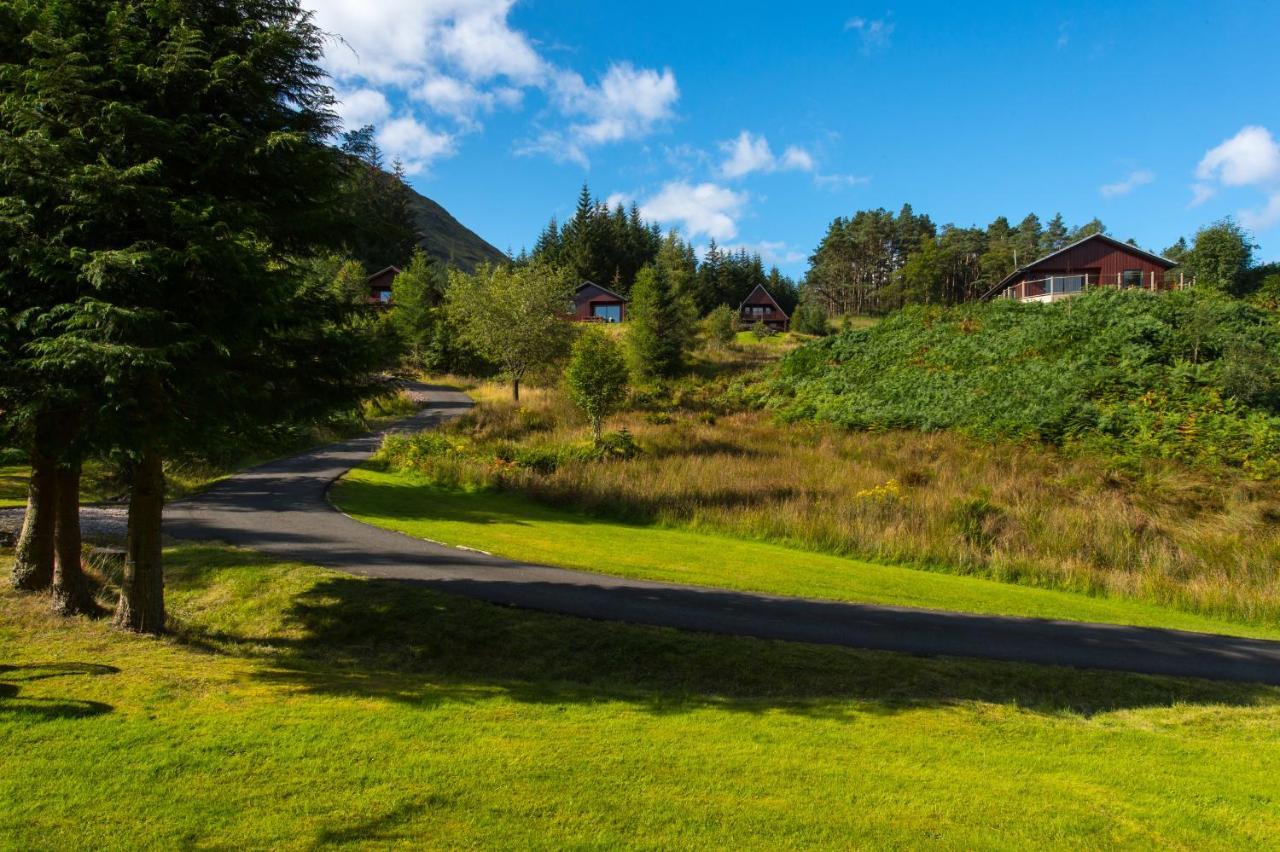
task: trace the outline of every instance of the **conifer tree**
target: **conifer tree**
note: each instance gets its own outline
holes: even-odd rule
[[[690,347],[692,334],[687,307],[673,287],[669,274],[661,267],[647,266],[637,274],[630,305],[627,343],[633,372],[642,380],[674,376],[683,368],[686,353]]]
[[[8,9],[31,53],[3,66],[0,123],[12,160],[28,170],[21,182],[5,180],[6,212],[18,207],[42,217],[43,254],[24,266],[52,282],[73,282],[78,289],[45,306],[30,351],[38,369],[69,378],[87,364],[102,378],[93,397],[92,441],[127,458],[131,485],[126,565],[116,620],[128,629],[160,633],[165,621],[160,533],[165,457],[295,414],[351,403],[368,388],[368,362],[347,310],[326,291],[305,286],[292,259],[319,244],[341,239],[340,160],[327,143],[335,128],[331,95],[318,64],[325,48],[322,34],[296,0],[237,0],[213,4],[174,4],[165,0],[139,0],[133,3],[15,0]],[[62,455],[63,480],[72,485],[74,455]],[[64,378],[57,387],[73,390],[77,383]]]

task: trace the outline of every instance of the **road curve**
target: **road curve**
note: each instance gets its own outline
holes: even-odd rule
[[[165,532],[182,539],[222,541],[276,556],[363,576],[411,581],[441,591],[495,603],[582,617],[716,633],[933,655],[959,656],[1155,674],[1280,684],[1280,642],[1156,629],[947,612],[784,597],[638,580],[517,562],[427,542],[358,522],[334,510],[327,500],[328,485],[377,450],[383,432],[327,446],[240,473],[195,497],[166,507]],[[460,391],[422,385],[416,388],[427,402],[421,412],[393,427],[394,431],[419,431],[461,414],[472,404]]]

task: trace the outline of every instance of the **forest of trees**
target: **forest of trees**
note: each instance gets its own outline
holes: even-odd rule
[[[1092,233],[1107,233],[1104,225],[1097,219],[1070,229],[1058,213],[1046,225],[1034,214],[1027,215],[1014,227],[1006,217],[998,217],[985,228],[948,226],[937,227],[927,214],[916,214],[908,203],[896,214],[884,209],[860,211],[850,217],[836,217],[813,254],[803,288],[812,300],[831,314],[875,314],[911,303],[952,304],[979,298],[1013,270]]]
[[[1044,225],[1036,214],[1028,214],[1016,226],[1001,215],[984,228],[947,225],[938,228],[929,216],[918,214],[906,203],[897,214],[881,208],[834,219],[814,252],[801,289],[806,304],[820,307],[828,316],[878,314],[910,304],[953,304],[980,299],[1011,272],[1089,235],[1109,232],[1098,218],[1071,228],[1058,213]],[[1257,289],[1275,268],[1254,266],[1252,237],[1230,218],[1201,228],[1190,242],[1183,237],[1159,253],[1178,263],[1192,281],[1242,297]]]
[[[664,235],[658,224],[644,222],[635,203],[628,209],[619,204],[612,208],[593,197],[588,186],[583,184],[573,216],[562,225],[553,217],[539,236],[529,258],[568,269],[574,281],[592,281],[628,296],[639,272],[646,266],[661,262],[672,274],[703,316],[721,304],[736,308],[757,285],[764,285],[788,312],[794,308],[799,297],[796,283],[774,267],[767,270],[760,255],[743,249],[723,250],[712,240],[699,261],[694,247],[674,232]]]

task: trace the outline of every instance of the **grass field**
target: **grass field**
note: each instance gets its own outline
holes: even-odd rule
[[[24,465],[0,465],[0,508],[12,506],[25,505],[26,500],[28,468]]]
[[[585,422],[557,388],[528,388],[517,407],[502,389],[484,382],[467,389],[479,404],[465,417],[433,433],[383,447],[386,465],[448,485],[486,486],[527,496],[544,505],[605,519],[696,530],[782,544],[814,552],[1132,601],[1251,624],[1280,626],[1280,482],[1256,482],[1236,474],[1213,475],[1169,461],[1149,460],[1130,470],[1094,453],[1064,453],[1034,442],[985,442],[954,432],[842,430],[823,423],[780,423],[768,413],[743,409],[742,354],[776,355],[769,347],[739,347],[722,364],[704,363],[708,375],[683,380],[661,393],[637,392],[630,409],[609,417],[606,428],[627,431],[640,451],[632,457],[599,463],[582,452],[591,442]]]
[[[398,584],[349,577],[222,548],[192,546],[169,552],[168,593],[180,632],[165,641],[123,635],[101,622],[59,621],[37,600],[0,591],[0,848],[306,848],[338,844],[529,848],[636,846],[651,848],[871,847],[1004,848],[1263,848],[1275,845],[1280,794],[1280,690],[1006,664],[926,659],[599,623],[483,605]]]
[[[624,576],[807,597],[963,611],[1162,627],[1264,637],[1280,637],[1280,628],[1215,619],[1127,599],[1104,598],[856,560],[692,530],[627,524],[554,509],[513,493],[441,487],[417,476],[365,467],[354,470],[331,492],[336,505],[359,520],[410,535],[534,562]]]

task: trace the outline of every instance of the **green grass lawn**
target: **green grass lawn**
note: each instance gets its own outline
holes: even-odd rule
[[[1280,689],[996,663],[939,660],[600,623],[475,603],[396,583],[355,578],[219,547],[186,546],[169,554],[168,593],[180,633],[163,641],[120,634],[103,622],[61,620],[0,585],[0,848],[302,848],[342,844],[563,849],[568,847],[751,848],[805,846],[899,848],[1268,848],[1280,841]]]
[[[354,470],[333,489],[334,503],[359,520],[421,538],[469,547],[527,561],[631,577],[807,597],[973,612],[1161,627],[1273,638],[1280,637],[1280,628],[1258,624],[1244,624],[1178,611],[1127,599],[1104,598],[856,560],[690,530],[631,525],[593,518],[541,505],[515,494],[442,488],[410,475],[367,467]]]
[[[0,508],[14,506],[25,505],[26,501],[28,468],[24,465],[0,465]]]
[[[780,347],[791,343],[795,339],[791,333],[785,332],[770,334],[764,337],[757,337],[754,332],[748,329],[736,332],[734,342],[740,345],[769,346]]]

